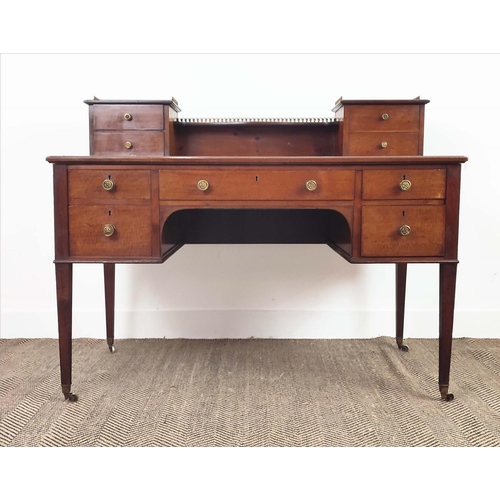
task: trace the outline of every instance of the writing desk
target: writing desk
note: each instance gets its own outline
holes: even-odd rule
[[[442,400],[453,400],[449,385],[457,260],[460,170],[467,158],[456,156],[423,156],[423,110],[428,101],[418,99],[405,101],[338,101],[333,119],[200,119],[179,120],[177,101],[86,101],[90,108],[90,157],[48,157],[54,173],[55,257],[62,394],[70,401],[78,399],[71,391],[72,337],[72,266],[76,263],[104,263],[107,344],[114,352],[115,263],[162,263],[185,244],[210,243],[297,243],[326,244],[351,264],[395,263],[396,270],[396,344],[403,351],[409,350],[403,342],[403,332],[407,263],[438,263],[440,267],[439,330],[439,388]]]

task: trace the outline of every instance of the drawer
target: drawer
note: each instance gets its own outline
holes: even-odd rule
[[[108,200],[121,199],[150,199],[151,194],[150,179],[150,171],[104,170],[70,170],[68,173],[68,194],[70,202],[78,199],[82,200],[97,199]]]
[[[407,257],[442,256],[444,252],[445,224],[445,206],[362,206],[361,235],[361,256],[366,257]]]
[[[164,113],[162,105],[93,105],[93,130],[164,130]]]
[[[349,135],[349,142],[347,148],[347,155],[356,156],[410,156],[419,154],[419,133],[393,132],[364,132],[362,133],[353,133]]]
[[[141,132],[133,131],[131,132],[96,132],[93,136],[93,154],[107,156],[164,156],[164,132]]]
[[[321,200],[352,200],[354,196],[354,171],[349,170],[343,171],[307,170],[298,168],[293,170],[265,170],[261,169],[240,171],[234,170],[200,170],[160,171],[160,198],[166,200]],[[204,180],[207,184],[199,183]]]
[[[418,132],[420,129],[420,106],[416,105],[380,105],[367,105],[349,106],[348,124],[350,132],[373,131],[389,131]]]
[[[151,206],[133,206],[113,205],[87,206],[79,205],[69,207],[69,243],[71,256],[95,257],[128,256],[151,256]],[[107,236],[103,233],[103,229],[107,224],[114,228],[113,235]]]
[[[446,190],[446,169],[425,170],[399,169],[397,170],[367,170],[363,172],[363,177],[362,198],[368,200],[401,199],[444,199]]]

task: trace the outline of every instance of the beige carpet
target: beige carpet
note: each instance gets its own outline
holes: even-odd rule
[[[75,404],[65,401],[60,390],[58,350],[57,341],[52,339],[0,339],[0,447],[81,446],[264,447],[339,447],[352,446],[375,447],[496,447],[500,445],[500,340],[454,339],[450,388],[456,399],[449,403],[440,401],[437,379],[437,339],[408,339],[409,353],[399,352],[393,338],[382,337],[365,340],[282,340],[268,339],[228,340],[116,340],[116,353],[111,354],[103,340],[75,339],[73,351],[73,391],[80,399]]]

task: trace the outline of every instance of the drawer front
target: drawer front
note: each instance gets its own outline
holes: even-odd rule
[[[356,156],[410,156],[419,154],[419,133],[377,132],[366,132],[362,133],[353,133],[349,135],[347,150],[347,155]]]
[[[100,132],[93,135],[94,144],[93,151],[93,155],[110,156],[164,156],[164,132],[119,132],[115,133]]]
[[[362,195],[363,199],[370,200],[399,199],[444,199],[446,190],[446,169],[424,170],[406,170],[402,168],[401,170],[366,170],[363,174],[363,180]]]
[[[115,206],[111,205],[91,206],[69,206],[70,255],[83,257],[140,256],[151,256],[151,207],[137,206]],[[103,227],[106,231],[105,226],[114,228],[113,234],[107,237],[103,232]]]
[[[354,171],[299,170],[301,168],[285,171],[261,170],[231,171],[211,170],[202,170],[164,171],[160,172],[160,198],[164,200],[352,200],[354,196]],[[203,182],[199,188],[198,183],[203,180],[209,184],[206,190],[200,190],[207,186]]]
[[[380,105],[363,105],[349,106],[348,126],[350,132],[373,131],[391,131],[418,132],[420,129],[420,106],[416,105]]]
[[[362,207],[361,236],[361,256],[366,257],[407,257],[442,256],[444,252],[445,224],[445,206],[368,206]]]
[[[112,200],[117,199],[150,199],[151,194],[150,179],[150,171],[102,170],[70,170],[68,173],[68,194],[70,202],[75,200],[106,199]]]
[[[93,126],[94,130],[164,130],[164,114],[162,105],[93,105]]]

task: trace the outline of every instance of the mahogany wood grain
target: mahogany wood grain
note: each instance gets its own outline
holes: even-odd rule
[[[439,386],[441,394],[441,398],[447,400],[452,399],[453,395],[448,394],[451,363],[453,323],[454,316],[456,281],[457,263],[442,263],[440,266],[439,291]]]
[[[446,191],[446,169],[442,169],[426,170],[403,169],[399,170],[372,170],[363,172],[363,185],[362,196],[364,200],[382,200],[387,199],[398,200],[444,199]],[[411,186],[409,190],[402,190],[400,184],[402,180],[407,180],[411,182]]]
[[[127,131],[125,132],[94,132],[93,137],[93,154],[100,156],[141,156],[159,156],[164,154],[164,132],[149,132]],[[131,149],[124,146],[128,141],[132,144]]]
[[[108,170],[90,169],[88,170],[70,170],[68,173],[68,193],[70,204],[77,200],[84,200],[88,202],[96,199],[113,201],[119,199],[151,199],[150,171],[122,170]],[[109,190],[104,189],[102,184],[106,179],[111,180],[114,184],[113,188]]]
[[[70,253],[71,257],[88,256],[151,256],[151,208],[147,206],[119,205],[78,205],[69,207],[70,247]],[[113,236],[105,236],[102,231],[103,225],[110,224],[116,228]]]
[[[330,156],[340,154],[335,149],[336,143],[335,138],[338,127],[337,123],[321,123],[305,125],[301,124],[284,124],[280,125],[258,124],[216,124],[209,126],[202,124],[178,124],[175,129],[176,143],[175,155],[180,156],[313,156]]]
[[[354,196],[354,170],[304,170],[299,169],[280,171],[268,169],[258,169],[241,171],[235,170],[194,170],[184,169],[180,171],[160,171],[160,199],[173,200],[303,200],[352,200]],[[196,184],[201,180],[208,180],[209,186],[206,191],[200,191]],[[309,191],[306,187],[306,182],[313,180],[317,183],[317,188],[313,191]]]
[[[55,264],[58,319],[59,345],[61,384],[62,391],[66,399],[72,399],[71,391],[72,375],[72,303],[73,271],[71,263],[60,263]]]
[[[395,207],[387,206],[380,207],[374,206],[366,206],[362,208],[361,233],[361,253],[362,257],[377,256],[440,256],[444,254],[445,206],[399,206]],[[397,230],[404,225],[410,226],[411,233],[403,237]]]
[[[404,348],[403,340],[404,330],[405,302],[406,294],[407,267],[407,263],[397,263],[396,266],[396,340],[397,344],[400,349]]]
[[[66,164],[53,164],[53,179],[54,201],[54,226],[55,248],[55,259],[66,258],[69,256],[69,235],[68,212],[68,173]]]
[[[115,263],[104,263],[103,267],[104,275],[105,304],[106,318],[106,337],[109,348],[112,349],[114,342],[115,316]]]
[[[349,142],[345,149],[345,154],[353,156],[400,156],[419,155],[418,140],[418,133],[410,132],[406,133],[394,132],[361,132],[359,133],[351,133],[349,136]],[[387,142],[387,147],[382,147],[383,142]]]
[[[112,105],[100,104],[93,106],[93,127],[95,131],[104,130],[163,130],[164,126],[163,105]],[[130,115],[129,121],[125,117],[126,113]]]
[[[420,106],[410,105],[399,105],[384,104],[380,105],[364,105],[350,106],[347,124],[350,132],[382,131],[385,132],[418,132],[420,129]],[[389,115],[386,120],[381,117],[385,114]]]
[[[446,249],[445,257],[449,259],[458,259],[458,247],[459,225],[460,192],[461,170],[461,164],[453,164],[448,166],[447,183],[446,210],[446,229],[445,233]]]

